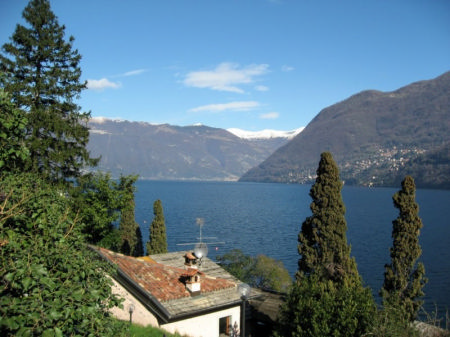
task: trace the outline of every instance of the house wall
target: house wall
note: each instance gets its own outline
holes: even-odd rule
[[[155,316],[144,307],[139,300],[138,300],[131,294],[122,286],[116,280],[112,279],[114,284],[112,288],[112,292],[125,300],[126,301],[122,302],[124,308],[122,309],[115,307],[109,310],[116,318],[129,321],[130,320],[129,307],[132,302],[134,305],[134,310],[132,316],[132,322],[145,326],[150,325],[158,327],[158,322]]]
[[[223,317],[231,316],[231,322],[233,325],[236,321],[239,327],[240,323],[240,306],[236,306],[231,308],[208,314],[184,320],[162,325],[160,327],[171,333],[178,333],[181,335],[185,335],[193,337],[219,337],[219,319]]]

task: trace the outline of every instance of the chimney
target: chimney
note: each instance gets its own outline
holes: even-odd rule
[[[201,291],[201,278],[204,274],[196,268],[188,268],[184,274],[183,273],[182,277],[184,280],[186,287],[186,289],[190,292],[192,297],[193,296],[200,295]]]
[[[183,256],[185,257],[185,261],[184,266],[185,264],[186,269],[198,269],[197,261],[197,257],[195,257],[192,253],[188,252]]]

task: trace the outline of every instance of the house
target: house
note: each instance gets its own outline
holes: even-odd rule
[[[239,329],[241,318],[241,310],[242,300],[238,290],[239,281],[211,260],[204,257],[199,261],[192,252],[174,252],[137,258],[131,257],[102,248],[92,247],[104,259],[117,267],[117,272],[112,277],[114,284],[113,292],[125,299],[124,309],[115,308],[111,311],[117,318],[134,322],[143,325],[150,325],[159,327],[173,333],[195,337],[230,336],[233,325]]]

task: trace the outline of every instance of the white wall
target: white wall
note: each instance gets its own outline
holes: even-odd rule
[[[111,292],[126,300],[122,303],[124,308],[122,309],[115,307],[109,311],[117,318],[123,320],[129,321],[130,317],[129,310],[129,306],[132,302],[134,305],[134,310],[132,316],[132,322],[145,326],[150,325],[158,327],[158,322],[155,316],[151,313],[131,294],[117,282],[112,278],[114,285]]]
[[[182,335],[187,335],[193,337],[219,337],[219,319],[227,316],[231,316],[231,322],[234,326],[235,321],[240,326],[240,305],[232,308],[216,312],[201,316],[163,325],[160,327],[171,333],[178,333]]]

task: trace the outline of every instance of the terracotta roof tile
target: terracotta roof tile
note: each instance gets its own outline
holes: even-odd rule
[[[168,266],[155,262],[151,262],[144,259],[136,258],[113,252],[103,248],[98,248],[98,251],[108,260],[118,266],[121,271],[125,273],[134,281],[153,296],[160,302],[165,302],[190,296],[189,292],[182,281],[182,276],[186,274],[189,270]],[[213,292],[230,288],[235,288],[236,284],[232,281],[219,278],[214,278],[203,275],[201,282],[201,293]],[[200,272],[194,268],[195,273]]]

